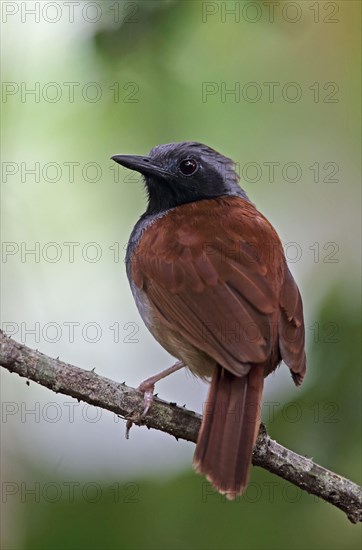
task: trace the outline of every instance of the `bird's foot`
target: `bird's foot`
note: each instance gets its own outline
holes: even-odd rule
[[[145,380],[138,386],[137,390],[144,394],[144,408],[142,413],[139,418],[140,423],[148,413],[151,407],[153,402],[153,398],[155,383],[176,371],[184,367],[185,365],[181,360],[175,364],[161,372]],[[129,432],[133,424],[135,419],[128,418],[126,425],[126,434],[125,432],[126,439],[129,439]]]
[[[153,381],[153,377],[144,381],[138,386],[137,390],[144,394],[144,409],[142,413],[139,417],[139,421],[141,422],[150,410],[153,400],[153,396],[155,385]],[[129,439],[129,433],[132,426],[135,421],[129,418],[126,424],[126,434],[125,432],[126,439]]]
[[[149,378],[143,382],[138,386],[137,390],[143,393],[144,395],[144,409],[141,415],[142,420],[145,416],[146,416],[150,409],[153,402],[153,396],[155,385],[155,383],[153,383],[153,377],[151,382]]]

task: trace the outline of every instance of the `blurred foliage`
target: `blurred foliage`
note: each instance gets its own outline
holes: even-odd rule
[[[189,472],[171,479],[157,479],[143,478],[132,480],[96,482],[98,489],[90,486],[88,491],[82,491],[87,482],[78,485],[74,492],[74,502],[70,502],[66,486],[69,480],[51,478],[61,489],[62,498],[57,499],[57,490],[46,492],[49,503],[43,498],[35,505],[30,495],[22,512],[26,550],[109,550],[113,549],[136,550],[232,550],[306,550],[357,550],[360,546],[361,526],[352,526],[341,511],[259,468],[253,468],[250,484],[246,492],[239,500],[232,503],[213,491],[207,481],[191,472],[191,464]],[[359,419],[361,411],[361,397],[357,382],[360,351],[360,319],[358,309],[345,289],[336,289],[325,298],[317,320],[322,326],[332,318],[341,329],[334,343],[316,339],[309,350],[310,368],[313,385],[307,395],[293,400],[293,409],[304,413],[295,421],[290,421],[295,414],[278,412],[271,420],[265,419],[271,436],[297,452],[308,454],[308,449],[312,452],[315,460],[331,470],[338,464],[339,473],[358,482],[361,447]],[[30,475],[45,488],[47,480],[39,470]]]
[[[148,47],[154,48],[158,46],[159,53],[166,47],[178,18],[183,17],[188,10],[187,3],[174,0],[157,0],[150,2],[131,2],[125,3],[123,14],[121,10],[118,16],[123,16],[121,25],[115,25],[114,21],[104,28],[97,30],[94,35],[94,41],[98,50],[104,57],[104,62],[123,60],[128,55],[138,51],[143,54]]]

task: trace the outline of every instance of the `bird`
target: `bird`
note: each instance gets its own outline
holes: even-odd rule
[[[194,375],[210,382],[193,460],[194,469],[205,477],[218,492],[233,500],[245,490],[248,484],[253,451],[260,425],[264,379],[277,368],[282,361],[289,367],[294,384],[299,387],[306,373],[305,333],[301,295],[287,264],[280,238],[271,224],[256,208],[240,185],[235,162],[208,146],[198,142],[178,142],[155,146],[148,155],[115,155],[110,158],[122,167],[141,173],[147,194],[147,208],[136,224],[129,239],[125,258],[127,275],[137,308],[146,326],[155,338],[177,361],[174,365],[142,382],[138,389],[144,393],[145,406],[143,416],[150,410],[155,382],[182,368],[187,368]]]

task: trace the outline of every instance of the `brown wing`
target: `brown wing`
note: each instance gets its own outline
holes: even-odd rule
[[[280,240],[269,222],[248,202],[240,198],[232,197],[223,199],[202,201],[181,206],[155,222],[145,232],[136,251],[136,260],[133,264],[132,273],[136,285],[146,291],[148,299],[156,311],[164,328],[179,332],[192,345],[205,352],[226,369],[238,376],[248,373],[251,364],[268,361],[271,355],[281,357],[274,351],[278,346],[278,337],[272,326],[278,324],[280,313],[279,298],[284,276],[285,263]]]
[[[279,346],[282,358],[292,372],[293,378],[297,386],[302,383],[306,369],[306,360],[304,348],[305,344],[305,335],[302,300],[298,288],[288,268],[286,266],[284,281],[281,291],[280,300],[281,313],[279,323]]]

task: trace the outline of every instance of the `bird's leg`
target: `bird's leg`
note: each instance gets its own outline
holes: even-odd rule
[[[144,409],[140,419],[142,419],[146,416],[152,404],[153,400],[153,394],[156,383],[160,380],[182,368],[186,366],[182,361],[178,361],[173,365],[157,374],[148,378],[142,382],[138,387],[138,391],[144,393]],[[132,420],[127,420],[126,429],[126,438],[128,439],[130,429],[133,423]]]
[[[164,378],[182,368],[186,366],[182,361],[178,361],[172,366],[149,378],[145,380],[139,385],[137,389],[144,394],[144,402],[145,406],[144,410],[142,414],[142,418],[146,416],[152,404],[153,400],[153,395],[155,384],[160,380]]]

